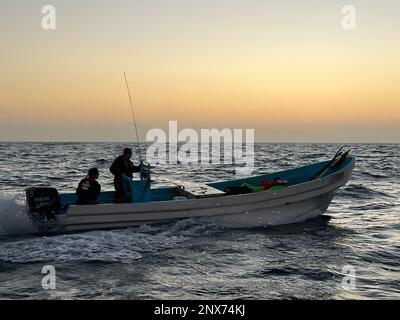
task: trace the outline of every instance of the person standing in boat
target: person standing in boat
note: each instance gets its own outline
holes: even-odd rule
[[[93,168],[88,171],[88,175],[83,179],[80,182],[76,190],[76,194],[78,199],[77,203],[86,205],[91,204],[96,204],[97,198],[100,194],[101,188],[100,184],[96,181],[99,176],[99,172],[97,168]]]
[[[132,155],[132,150],[129,148],[125,148],[122,155],[119,156],[115,159],[110,168],[110,172],[114,175],[114,185],[116,192],[116,203],[120,203],[124,202],[124,198],[123,177],[125,176],[133,178],[133,173],[140,172],[140,166],[135,166],[130,159],[131,159]]]

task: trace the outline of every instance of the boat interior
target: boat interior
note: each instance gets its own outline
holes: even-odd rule
[[[316,173],[329,163],[329,161],[325,161],[298,168],[267,174],[263,174],[251,177],[241,179],[203,184],[210,189],[215,189],[221,191],[225,191],[227,187],[235,186],[237,187],[244,183],[245,183],[261,187],[263,179],[272,180],[279,177],[287,181],[288,187],[309,181]],[[134,201],[134,197],[132,195],[132,202],[165,201],[177,200],[176,197],[180,195],[178,186],[169,186],[150,188],[149,184],[148,187],[149,191],[147,200],[143,201]],[[61,209],[59,213],[65,212],[68,206],[75,204],[77,200],[74,192],[60,193]],[[98,201],[100,203],[115,203],[115,191],[104,191],[99,194]],[[345,167],[353,161],[353,157],[347,157],[343,163],[337,168],[331,168],[324,173],[319,179],[327,176]],[[269,192],[267,190],[263,192]]]

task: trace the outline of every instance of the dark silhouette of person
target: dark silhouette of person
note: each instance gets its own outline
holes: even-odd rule
[[[125,148],[122,155],[119,156],[115,159],[110,168],[110,172],[114,175],[114,185],[116,192],[116,202],[119,203],[125,202],[124,190],[123,183],[123,177],[125,176],[133,178],[133,173],[140,172],[140,166],[135,166],[130,159],[131,159],[132,155],[132,150],[129,148]]]
[[[97,168],[93,168],[88,171],[88,175],[83,179],[80,182],[76,190],[76,194],[78,199],[77,204],[97,204],[97,198],[100,194],[101,188],[100,184],[96,181],[99,176],[99,172]]]

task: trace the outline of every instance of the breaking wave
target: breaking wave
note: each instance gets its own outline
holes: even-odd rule
[[[34,232],[35,230],[27,215],[27,211],[25,205],[19,203],[17,195],[4,194],[0,194],[0,236],[13,235],[25,234]]]

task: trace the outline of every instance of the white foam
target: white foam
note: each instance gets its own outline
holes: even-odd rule
[[[205,234],[207,227],[189,219],[188,221],[181,221],[173,224],[161,226],[148,226],[144,225],[137,228],[133,228],[104,231],[93,231],[84,233],[31,238],[20,240],[8,241],[2,244],[0,252],[0,261],[17,263],[38,262],[84,262],[93,261],[112,262],[131,263],[141,258],[145,255],[167,249],[170,249],[188,242],[192,238]]]
[[[31,223],[27,214],[26,206],[20,203],[18,195],[7,194],[3,193],[4,194],[0,194],[0,236],[8,235],[12,235],[25,234],[29,233],[34,232],[35,228]]]

